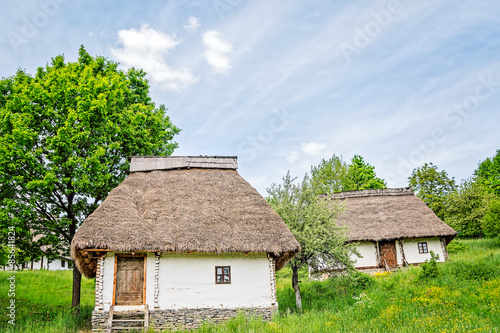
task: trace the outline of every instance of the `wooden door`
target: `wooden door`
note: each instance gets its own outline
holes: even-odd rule
[[[381,263],[384,267],[386,263],[389,267],[393,267],[397,266],[397,255],[396,251],[395,242],[393,241],[386,241],[384,242],[379,242],[380,249]]]
[[[117,256],[116,269],[115,296],[115,305],[140,305],[144,304],[145,287],[144,282],[144,257],[135,257]]]

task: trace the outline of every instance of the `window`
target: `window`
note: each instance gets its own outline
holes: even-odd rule
[[[215,267],[216,279],[216,284],[229,284],[231,283],[231,279],[230,266],[217,266]]]
[[[65,261],[63,260],[61,260],[61,268],[65,268]]]
[[[428,249],[427,242],[419,242],[418,245],[418,249],[420,254],[428,253]]]

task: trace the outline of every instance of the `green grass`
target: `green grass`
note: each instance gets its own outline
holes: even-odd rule
[[[13,273],[9,272],[0,272],[0,317],[0,332],[75,332],[79,329],[90,329],[90,319],[94,301],[94,280],[82,278],[81,311],[79,316],[73,316],[71,309],[72,277],[72,271],[42,271],[38,270],[32,271],[16,271],[15,276],[15,294],[16,318],[14,327],[8,323],[7,310],[10,300],[9,295],[9,282],[7,278]]]
[[[341,276],[323,282],[309,281],[304,276],[300,277],[304,313],[296,313],[294,293],[291,287],[290,272],[279,273],[277,285],[280,314],[269,323],[241,316],[219,326],[206,325],[198,332],[404,332],[500,332],[500,239],[496,239],[464,240],[456,241],[451,247],[450,260],[437,266],[438,273],[436,278],[426,278],[421,275],[422,267],[413,267],[389,274],[379,274],[372,278],[362,274],[351,276]]]
[[[361,273],[345,276],[340,276],[324,281],[308,281],[306,269],[300,275],[303,305],[303,313],[295,312],[295,297],[291,286],[290,271],[285,269],[277,273],[277,288],[280,313],[268,323],[241,315],[221,325],[204,325],[198,332],[405,332],[500,332],[500,239],[454,240],[450,247],[450,260],[437,266],[438,274],[433,278],[426,278],[421,273],[421,267],[413,267],[389,274],[381,274],[371,277]],[[93,281],[84,278],[82,288],[82,314],[75,319],[68,308],[71,301],[71,272],[24,271],[16,273],[17,310],[16,332],[68,332],[89,331],[89,319],[93,306]],[[0,306],[4,309],[8,306],[6,273],[0,272]],[[1,312],[0,330],[5,331],[7,319]]]

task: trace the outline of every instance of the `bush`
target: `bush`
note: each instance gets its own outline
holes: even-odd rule
[[[448,244],[447,249],[449,253],[456,253],[463,252],[469,249],[469,246],[457,240],[454,240]]]
[[[352,273],[352,277],[354,286],[358,288],[366,288],[374,284],[376,281],[374,277],[368,274],[357,271],[356,271]]]
[[[438,268],[437,265],[437,260],[439,260],[439,255],[435,254],[432,250],[430,252],[431,258],[430,260],[426,260],[426,262],[420,265],[421,269],[420,273],[419,274],[419,278],[426,279],[434,278],[438,276],[439,274]]]
[[[482,226],[483,232],[486,237],[495,237],[500,236],[500,200],[496,199],[491,202],[483,218],[482,222]]]
[[[460,261],[454,262],[451,268],[451,272],[459,279],[468,281],[469,280],[485,281],[490,280],[494,278],[498,275],[496,269],[496,264],[487,258],[482,258],[475,261]]]
[[[375,283],[375,279],[367,274],[355,270],[351,272],[345,272],[331,277],[323,281],[307,281],[307,278],[302,279],[300,285],[303,309],[306,311],[312,310],[341,309],[353,304],[354,302],[352,297],[362,292],[371,285]],[[279,288],[278,297],[279,308],[280,312],[286,312],[288,309],[295,310],[295,294],[290,282],[287,278],[286,283]]]

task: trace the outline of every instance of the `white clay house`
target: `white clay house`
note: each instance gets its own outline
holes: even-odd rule
[[[379,189],[344,192],[333,194],[332,198],[346,205],[346,209],[337,222],[347,226],[349,231],[349,241],[359,243],[357,249],[362,258],[352,255],[356,269],[371,271],[388,270],[407,265],[417,265],[431,258],[430,250],[439,255],[439,261],[444,261],[448,258],[447,245],[456,235],[456,231],[443,222],[421,199],[416,196],[411,188],[397,188],[393,189]]]
[[[236,157],[135,157],[131,159],[130,174],[84,222],[74,237],[71,248],[72,256],[81,272],[89,278],[96,277],[96,294],[92,322],[94,331],[120,327],[131,327],[136,323],[157,329],[196,328],[204,321],[219,321],[232,317],[242,310],[268,319],[277,308],[275,284],[275,272],[300,250],[300,246],[281,218],[274,212],[264,198],[238,174]]]
[[[9,266],[2,266],[2,270],[7,270],[11,269],[18,270],[49,270],[53,271],[66,270],[72,270],[73,260],[66,254],[70,251],[65,246],[65,250],[60,250],[55,252],[50,250],[52,250],[52,245],[41,245],[40,248],[42,254],[37,260],[33,260],[25,262],[19,265]],[[33,236],[33,243],[39,242],[44,235],[40,234],[35,235],[37,236]],[[31,246],[35,246],[34,244]]]

